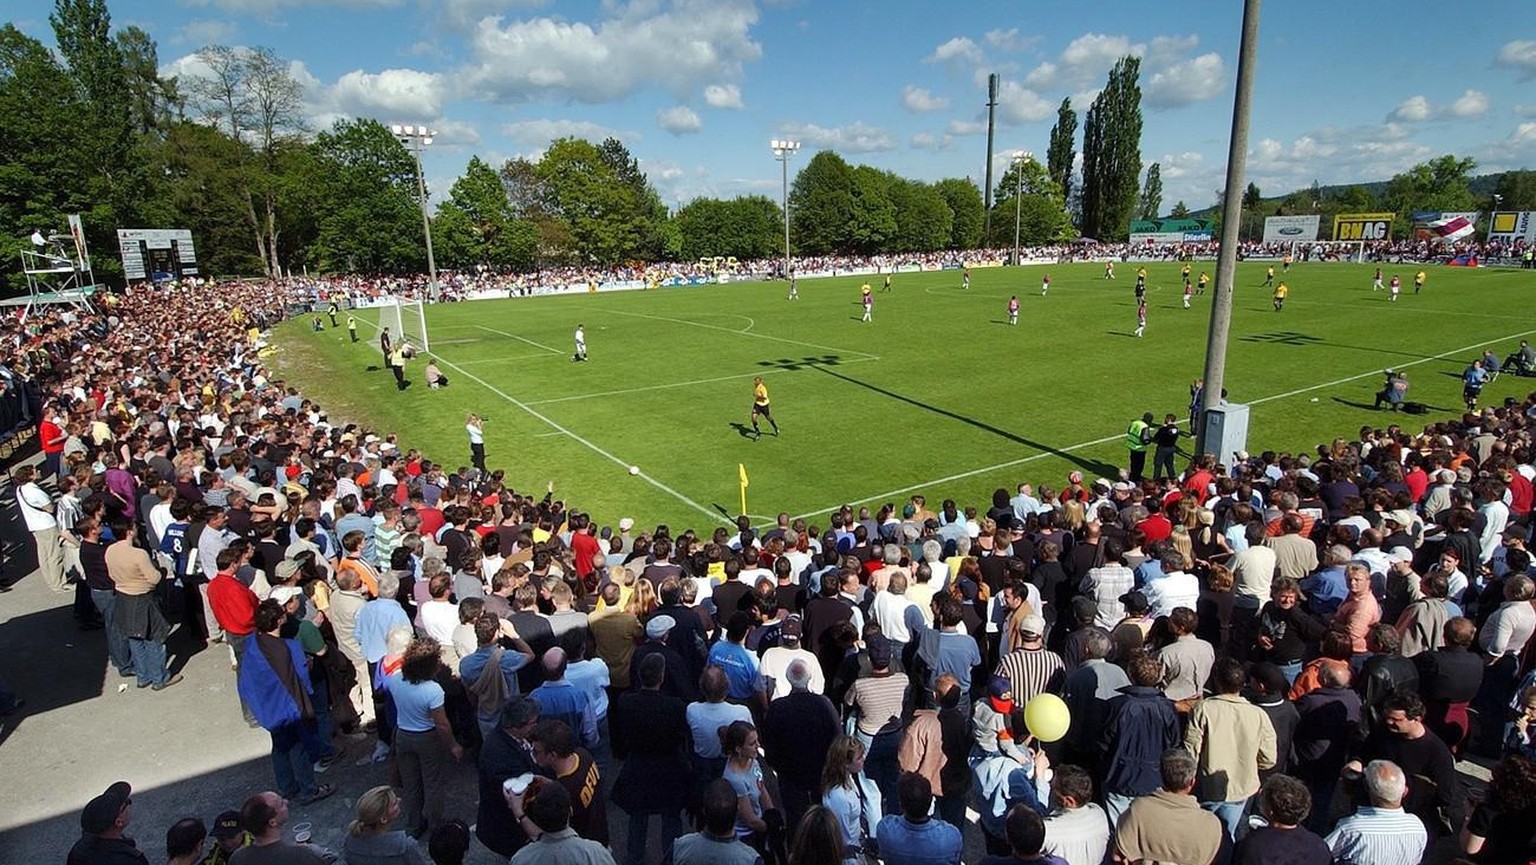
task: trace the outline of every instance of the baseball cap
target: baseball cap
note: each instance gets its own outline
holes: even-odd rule
[[[872,666],[878,669],[888,668],[892,661],[893,653],[890,641],[882,635],[876,634],[867,641],[867,648]]]
[[[626,517],[620,520],[618,525],[620,532],[626,532],[631,530],[634,525],[634,519]]]
[[[649,620],[646,625],[646,634],[648,638],[657,639],[664,637],[675,627],[676,623],[675,619],[668,615],[659,615]]]
[[[1132,484],[1126,481],[1120,481],[1112,484],[1112,490],[1116,492],[1125,493],[1131,492],[1134,488]]]
[[[1046,625],[1045,620],[1039,615],[1032,614],[1024,617],[1020,624],[1018,629],[1020,634],[1026,636],[1043,636]]]
[[[803,634],[803,628],[801,619],[797,616],[790,616],[781,623],[780,632],[782,638],[788,638],[799,639]]]
[[[273,588],[269,597],[281,605],[285,605],[289,601],[302,595],[303,590],[295,586],[279,586]]]
[[[299,571],[299,566],[298,562],[292,559],[286,559],[277,564],[274,570],[274,574],[278,581],[285,581],[293,577]]]
[[[1414,557],[1412,551],[1405,547],[1399,546],[1391,549],[1386,552],[1387,557],[1390,562],[1396,562],[1411,563]]]
[[[999,698],[1011,693],[1012,688],[1010,679],[1000,676],[993,676],[989,678],[987,692],[990,697]]]
[[[109,786],[103,793],[90,800],[82,810],[80,820],[82,830],[89,834],[96,835],[110,830],[124,807],[131,802],[131,787],[127,781],[118,781]]]
[[[244,831],[241,825],[239,812],[231,809],[220,813],[213,823],[211,833],[216,840],[229,840],[239,837]]]
[[[1412,524],[1413,518],[1412,513],[1405,509],[1398,509],[1383,513],[1383,520],[1394,522],[1401,526],[1406,527]]]
[[[1143,613],[1149,609],[1149,603],[1144,593],[1140,591],[1131,591],[1120,596],[1118,599],[1127,612]]]

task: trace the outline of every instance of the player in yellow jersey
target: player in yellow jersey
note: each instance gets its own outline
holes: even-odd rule
[[[1203,295],[1210,281],[1210,278],[1206,272],[1202,271],[1198,278],[1196,295]]]
[[[1273,298],[1273,303],[1275,311],[1280,311],[1288,295],[1289,291],[1288,287],[1283,280],[1274,287]]]
[[[771,415],[770,400],[768,390],[761,377],[755,377],[753,384],[753,401],[751,411],[751,424],[756,438],[761,438],[761,433],[758,421],[759,415],[770,423],[774,437],[779,436],[779,429]]]
[[[1414,275],[1414,293],[1417,295],[1422,289],[1427,279],[1426,271],[1420,270]]]

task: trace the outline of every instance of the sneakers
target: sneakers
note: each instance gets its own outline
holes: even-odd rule
[[[180,683],[185,677],[181,674],[177,674],[164,681],[151,685],[151,689],[155,691],[160,691]]]
[[[340,752],[333,752],[328,755],[322,756],[320,760],[316,761],[313,766],[313,771],[317,773],[324,773],[329,768],[334,765],[339,761],[341,756]]]
[[[322,784],[317,787],[314,793],[300,798],[297,803],[302,806],[306,806],[327,798],[335,793],[335,788],[328,784]]]
[[[382,742],[377,742],[372,754],[363,756],[354,763],[355,766],[367,766],[374,763],[384,762],[389,757],[390,751],[390,746]]]

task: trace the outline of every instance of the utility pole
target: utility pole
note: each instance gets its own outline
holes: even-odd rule
[[[995,124],[995,108],[997,103],[998,83],[999,79],[997,73],[991,73],[988,78],[987,132],[984,196],[984,230],[982,242],[983,248],[991,242],[990,228],[992,213],[992,189],[993,179],[992,170]]]

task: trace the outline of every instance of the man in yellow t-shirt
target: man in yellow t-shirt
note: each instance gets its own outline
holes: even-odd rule
[[[1417,295],[1421,290],[1423,288],[1427,278],[1425,271],[1421,270],[1414,275],[1414,293]]]
[[[1281,310],[1288,295],[1289,289],[1285,282],[1281,281],[1274,288],[1273,300],[1274,308],[1277,312]]]
[[[755,377],[753,385],[753,402],[751,410],[751,422],[755,437],[760,439],[761,435],[758,420],[759,416],[767,420],[772,428],[773,435],[777,437],[780,431],[771,415],[770,400],[768,390],[761,377]]]

